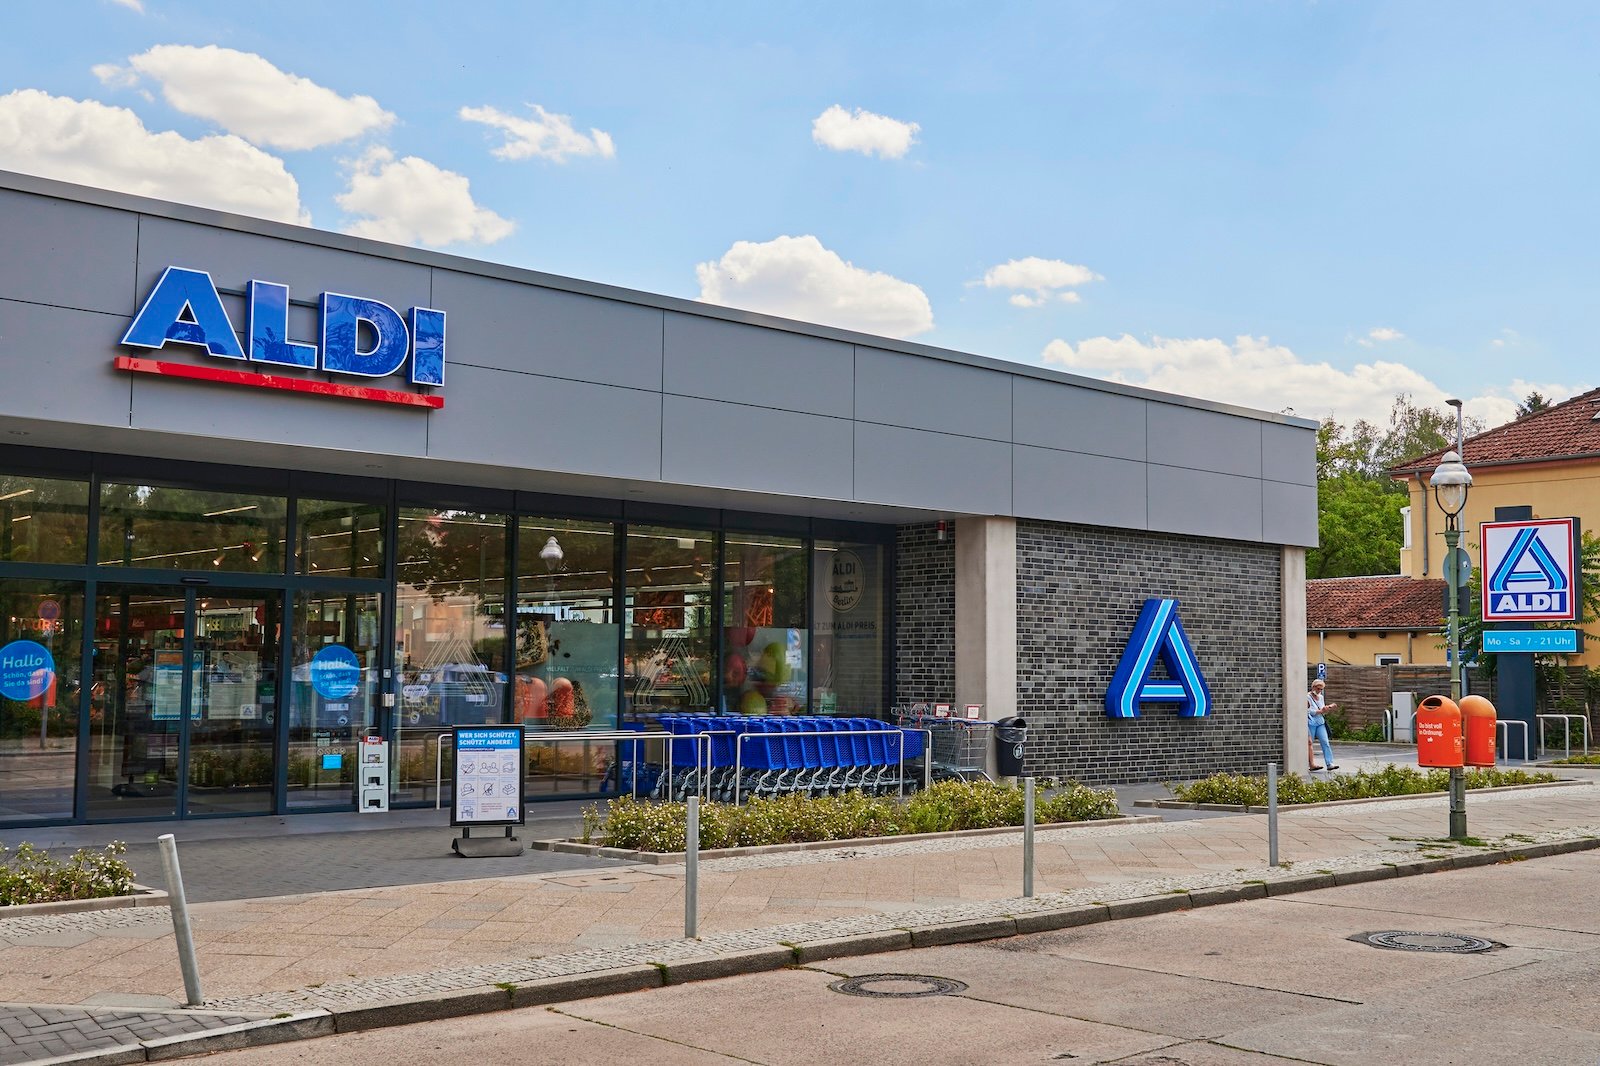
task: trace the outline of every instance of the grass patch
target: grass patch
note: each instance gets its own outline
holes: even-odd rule
[[[134,883],[134,872],[120,856],[127,850],[124,842],[114,841],[101,850],[79,849],[64,861],[53,859],[48,852],[28,843],[20,844],[12,851],[0,846],[0,906],[105,898],[131,894]]]
[[[1600,765],[1600,753],[1593,753],[1585,755],[1579,755],[1553,760],[1556,765]]]
[[[755,798],[741,805],[710,802],[700,804],[700,847],[705,849],[882,837],[1022,825],[1024,790],[983,781],[948,781],[912,794],[903,801],[888,797],[869,797],[859,793],[819,797],[796,795]],[[678,852],[686,847],[686,805],[650,802],[623,796],[587,809],[584,841],[630,850]],[[1036,799],[1036,822],[1040,825],[1116,818],[1120,815],[1113,791],[1073,783]]]
[[[1390,765],[1378,770],[1337,774],[1327,778],[1311,779],[1292,774],[1278,778],[1278,801],[1281,806],[1363,798],[1391,797],[1447,791],[1450,771],[1443,769],[1422,769]],[[1266,805],[1266,777],[1232,774],[1217,774],[1191,783],[1169,786],[1179,801],[1262,806]],[[1557,781],[1556,775],[1546,772],[1494,769],[1467,769],[1465,776],[1467,789],[1473,789]]]

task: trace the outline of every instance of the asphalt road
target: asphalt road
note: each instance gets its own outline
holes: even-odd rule
[[[1274,1066],[1278,1064],[1571,1064],[1600,1062],[1600,915],[1591,902],[1600,853],[1589,852],[1220,906],[979,944],[901,952],[566,1004],[215,1055],[226,1066],[278,1063],[558,1062],[564,1064],[815,1064],[1123,1063],[1129,1066]],[[852,998],[829,987],[843,977],[872,974],[927,974],[965,983],[966,991],[923,998]],[[1384,930],[1465,935],[1496,942],[1488,952],[1460,954],[1386,950],[1359,941],[1363,934]],[[913,991],[917,984],[869,985],[880,991]]]

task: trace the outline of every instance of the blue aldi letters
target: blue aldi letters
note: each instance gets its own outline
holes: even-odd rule
[[[287,340],[289,297],[287,286],[263,281],[249,282],[246,333],[250,345],[246,355],[208,272],[169,266],[147,297],[122,339],[124,345],[154,349],[173,343],[195,345],[218,357],[372,378],[384,377],[399,371],[410,357],[410,379],[413,384],[437,387],[444,385],[445,312],[413,307],[406,318],[381,301],[328,292],[320,295],[320,346]],[[361,324],[367,325],[372,342],[366,349],[361,348]]]
[[[1210,693],[1191,644],[1178,617],[1178,600],[1153,597],[1146,600],[1106,695],[1106,715],[1115,718],[1138,718],[1140,703],[1176,703],[1183,717],[1201,717],[1209,714],[1212,704]],[[1164,664],[1168,677],[1160,679],[1150,677],[1157,658]]]

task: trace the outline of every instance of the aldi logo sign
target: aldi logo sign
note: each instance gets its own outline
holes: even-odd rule
[[[1139,718],[1141,705],[1147,703],[1176,705],[1179,715],[1185,717],[1205,717],[1211,712],[1212,699],[1193,647],[1179,619],[1177,599],[1153,598],[1146,600],[1107,692],[1105,702],[1106,714],[1113,718]],[[1156,677],[1158,663],[1165,668],[1166,677]]]
[[[1490,522],[1481,524],[1480,539],[1484,580],[1483,621],[1575,621],[1578,531],[1576,518],[1508,522]]]

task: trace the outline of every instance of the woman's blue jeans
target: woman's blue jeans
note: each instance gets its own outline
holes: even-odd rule
[[[1323,715],[1309,715],[1308,724],[1310,737],[1319,743],[1322,756],[1322,766],[1328,767],[1333,765],[1333,754],[1331,748],[1330,738],[1325,719]]]

